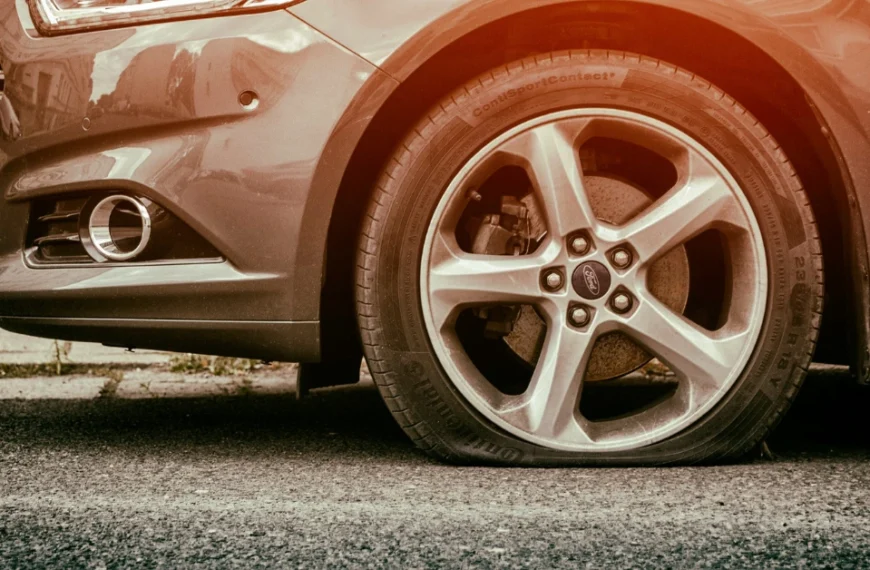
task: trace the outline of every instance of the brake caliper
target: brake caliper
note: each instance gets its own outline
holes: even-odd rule
[[[510,195],[501,196],[499,213],[486,214],[481,218],[474,235],[472,246],[472,253],[495,255],[525,255],[533,251],[546,235],[546,226],[533,194],[529,193],[522,200]],[[521,316],[521,306],[478,307],[474,313],[486,322],[484,333],[487,338],[502,338],[510,335]]]

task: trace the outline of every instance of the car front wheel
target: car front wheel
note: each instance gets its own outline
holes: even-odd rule
[[[631,54],[592,50],[539,55],[493,70],[450,95],[414,128],[389,162],[371,199],[358,254],[357,307],[367,361],[391,412],[420,447],[449,460],[509,464],[646,464],[685,463],[736,458],[758,443],[787,409],[809,366],[819,326],[823,284],[820,246],[811,208],[790,163],[771,136],[745,109],[710,83],[667,63]]]

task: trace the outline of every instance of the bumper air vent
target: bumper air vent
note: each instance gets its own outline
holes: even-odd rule
[[[52,202],[49,208],[41,207],[32,209],[28,246],[36,248],[36,258],[46,263],[89,263],[94,261],[87,253],[82,243],[79,230],[79,218],[87,198],[71,200],[61,200]]]

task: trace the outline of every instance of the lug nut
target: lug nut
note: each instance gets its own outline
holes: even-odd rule
[[[589,323],[590,317],[589,311],[583,307],[576,307],[571,310],[570,315],[570,320],[573,325],[580,327],[584,326]]]
[[[589,248],[589,243],[586,238],[581,236],[576,236],[571,242],[571,247],[572,251],[576,254],[582,254],[586,253]]]
[[[629,266],[632,260],[630,252],[624,249],[619,249],[612,253],[611,259],[614,265],[619,268],[624,268]]]
[[[623,313],[627,312],[631,309],[632,305],[632,301],[631,297],[626,294],[622,293],[618,293],[611,299],[611,304],[614,310],[618,312]]]
[[[563,281],[562,275],[557,271],[550,271],[545,277],[545,281],[547,288],[554,291],[559,289],[562,285]]]

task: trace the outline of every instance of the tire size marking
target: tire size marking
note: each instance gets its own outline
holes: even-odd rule
[[[785,377],[791,377],[794,369],[799,364],[794,360],[801,355],[796,348],[801,339],[805,338],[804,329],[807,322],[804,316],[812,307],[808,307],[812,298],[812,291],[809,285],[803,282],[798,282],[792,289],[789,301],[789,308],[791,315],[791,319],[785,341],[788,347],[787,351],[780,354],[776,375],[771,378],[771,382],[775,387],[779,387]],[[795,263],[797,267],[805,266],[805,257],[795,257]],[[805,278],[805,270],[797,269],[797,274],[803,273]]]
[[[804,268],[806,262],[804,257],[800,256],[795,256],[795,265],[797,268],[795,275],[797,280],[802,282],[806,280],[806,272]]]

